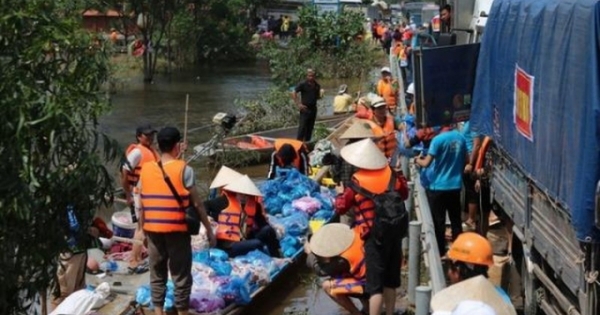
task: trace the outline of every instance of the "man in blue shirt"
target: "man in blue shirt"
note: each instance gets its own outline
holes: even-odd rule
[[[461,206],[461,192],[463,179],[462,175],[468,159],[468,155],[466,142],[463,136],[456,130],[446,126],[440,133],[433,138],[426,156],[415,159],[415,163],[422,167],[427,167],[434,162],[431,171],[428,176],[429,180],[429,186],[427,189],[427,193],[429,204],[432,214],[437,242],[440,251],[440,255],[444,255],[446,246],[445,235],[445,220],[447,211],[450,219],[452,232],[452,239],[455,240],[462,231]]]

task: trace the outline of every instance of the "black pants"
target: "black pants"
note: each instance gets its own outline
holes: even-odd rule
[[[441,257],[446,254],[446,241],[445,236],[446,224],[446,211],[448,211],[448,215],[450,220],[452,233],[452,240],[455,240],[462,231],[461,204],[461,190],[438,191],[428,190],[427,193],[428,200],[433,220],[436,238]]]
[[[298,129],[297,140],[307,142],[311,141],[313,129],[315,124],[317,113],[317,109],[315,105],[315,108],[310,108],[300,112],[299,126]]]
[[[261,250],[266,245],[267,248],[271,257],[280,257],[280,251],[279,253],[280,246],[275,230],[269,225],[265,225],[252,236],[252,238],[231,244],[227,250],[230,257],[235,257],[239,256],[244,255],[254,250]]]
[[[401,269],[403,256],[402,253],[402,243],[403,231],[398,230],[396,231],[388,231],[383,235],[381,242],[377,242],[375,237],[369,236],[364,242],[366,270],[366,292],[370,295],[382,293],[384,288],[391,288],[395,289],[401,286]]]

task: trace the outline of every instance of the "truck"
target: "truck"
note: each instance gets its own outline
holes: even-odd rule
[[[512,258],[521,278],[525,314],[600,315],[600,204],[600,2],[596,0],[494,0],[486,21],[481,38],[470,118],[472,130],[491,138],[492,144],[487,151],[489,166],[489,182],[494,210],[512,226],[511,246]]]

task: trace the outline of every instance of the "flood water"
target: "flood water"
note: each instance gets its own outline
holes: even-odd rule
[[[193,129],[209,125],[214,115],[219,112],[238,113],[233,102],[239,98],[254,98],[269,88],[271,84],[267,65],[260,63],[246,64],[193,69],[174,73],[170,79],[159,75],[154,84],[143,84],[140,78],[132,80],[122,89],[112,96],[112,110],[100,122],[102,130],[115,139],[124,147],[135,140],[135,129],[138,124],[149,123],[156,128],[171,125],[183,130],[186,94],[189,94],[188,128]],[[337,314],[342,311],[310,280],[310,273],[307,268],[296,266],[288,271],[275,287],[267,291],[265,295],[250,306],[252,310],[249,314],[281,315],[286,307],[307,308],[307,314]],[[190,147],[208,140],[211,136],[208,128],[189,133],[188,140]],[[254,177],[266,175],[267,166],[261,165],[239,170]],[[199,180],[207,181],[210,177],[201,164],[195,163],[194,166]],[[324,102],[330,102],[340,82],[330,82]]]

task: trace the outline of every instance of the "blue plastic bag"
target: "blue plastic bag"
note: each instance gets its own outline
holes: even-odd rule
[[[328,221],[333,217],[334,213],[334,211],[330,210],[320,210],[311,216],[311,219],[321,220]]]
[[[151,303],[151,295],[150,286],[148,285],[142,285],[137,289],[136,294],[136,299],[135,299],[137,303],[143,306],[149,306]]]
[[[229,281],[218,288],[217,293],[227,304],[232,303],[239,305],[244,305],[248,304],[251,300],[248,286],[245,284],[249,282],[248,276],[243,279],[238,277],[232,277]]]
[[[227,261],[220,261],[214,260],[209,263],[209,266],[214,270],[216,275],[219,276],[227,276],[231,274],[232,268],[231,264]]]
[[[280,241],[281,250],[284,257],[289,258],[295,255],[296,252],[300,249],[302,245],[300,242],[299,238],[288,235],[281,240]]]
[[[308,217],[305,213],[297,212],[288,217],[282,218],[280,221],[284,227],[287,234],[293,236],[304,236],[308,231]]]
[[[208,262],[213,260],[220,261],[227,261],[229,257],[228,258],[228,254],[224,251],[220,249],[214,248],[210,248],[212,249],[206,249],[199,251],[193,253],[192,261],[196,262],[201,263],[208,265],[209,265]]]

